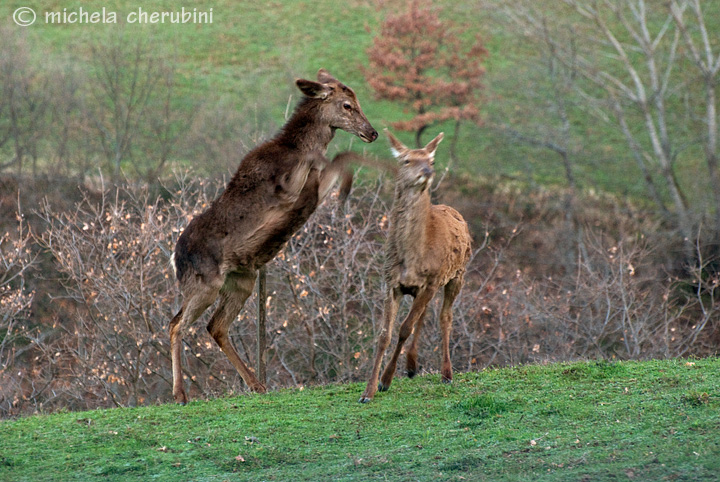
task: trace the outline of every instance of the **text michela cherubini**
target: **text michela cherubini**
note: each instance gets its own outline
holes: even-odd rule
[[[139,8],[121,16],[129,24],[139,23],[144,24],[196,24],[213,23],[213,8],[206,11],[200,11],[196,8],[187,9],[183,6],[180,10],[172,11],[149,11]],[[76,10],[65,8],[61,11],[45,12],[45,24],[95,24],[99,23],[110,24],[118,23],[118,12],[107,10],[104,6],[102,10],[92,11],[80,7]]]

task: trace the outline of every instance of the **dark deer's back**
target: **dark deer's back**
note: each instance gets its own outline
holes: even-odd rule
[[[307,220],[318,206],[320,174],[326,166],[325,151],[337,128],[341,126],[350,132],[357,131],[362,139],[373,140],[378,135],[365,118],[351,89],[335,81],[326,97],[304,97],[292,117],[276,137],[251,150],[242,161],[223,194],[204,212],[193,219],[178,240],[174,256],[176,275],[182,286],[185,279],[190,273],[207,281],[234,271],[256,270],[274,257],[288,240]]]

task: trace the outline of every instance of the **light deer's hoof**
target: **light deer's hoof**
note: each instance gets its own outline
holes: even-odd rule
[[[369,403],[372,399],[372,398],[364,396],[363,396],[357,401],[360,403],[364,403],[362,404]]]
[[[188,403],[188,399],[184,391],[173,395],[174,399],[177,404],[183,406],[184,406]]]

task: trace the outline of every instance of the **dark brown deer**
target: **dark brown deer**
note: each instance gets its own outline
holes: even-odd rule
[[[367,143],[372,142],[379,136],[366,118],[353,91],[322,69],[318,73],[318,82],[300,79],[295,82],[304,95],[291,117],[275,137],[251,150],[243,159],[222,195],[205,211],[191,221],[178,240],[172,260],[183,298],[182,307],[170,323],[170,333],[174,400],[184,405],[188,400],[183,384],[181,357],[182,333],[218,298],[220,300],[206,328],[252,391],[265,392],[265,387],[242,360],[228,338],[228,330],[253,290],[258,270],[275,256],[293,234],[302,226],[339,179],[343,176],[342,196],[347,195],[352,179],[346,164],[356,156],[349,152],[338,154],[331,162],[324,156],[337,128],[355,135]]]
[[[429,191],[434,175],[434,156],[438,145],[443,138],[442,132],[423,148],[410,150],[386,130],[395,157],[399,160],[393,205],[390,216],[390,228],[386,244],[386,262],[384,271],[387,288],[382,327],[379,335],[372,372],[366,388],[359,402],[364,403],[371,401],[377,390],[384,391],[389,389],[403,345],[412,333],[413,339],[406,356],[407,375],[412,378],[417,372],[417,346],[427,306],[437,291],[443,287],[444,294],[440,317],[442,340],[442,382],[452,382],[452,368],[449,350],[449,343],[452,321],[452,305],[461,288],[466,267],[471,257],[471,238],[467,224],[457,210],[444,205],[432,205]],[[390,343],[399,302],[403,295],[412,295],[414,299],[409,314],[400,327],[397,346],[378,383],[378,378],[384,354]]]

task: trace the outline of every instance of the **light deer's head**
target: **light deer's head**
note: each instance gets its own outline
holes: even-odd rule
[[[354,91],[336,79],[324,69],[320,69],[318,73],[318,82],[299,78],[295,83],[305,96],[322,101],[319,107],[322,111],[321,117],[334,129],[340,129],[357,136],[365,142],[370,143],[377,139],[378,134],[364,115]]]
[[[434,156],[438,146],[444,137],[444,133],[440,133],[423,148],[419,149],[409,149],[396,138],[386,129],[385,131],[389,139],[391,146],[391,150],[394,156],[399,162],[397,178],[398,186],[404,190],[411,189],[422,191],[426,190],[431,185],[434,174]]]

